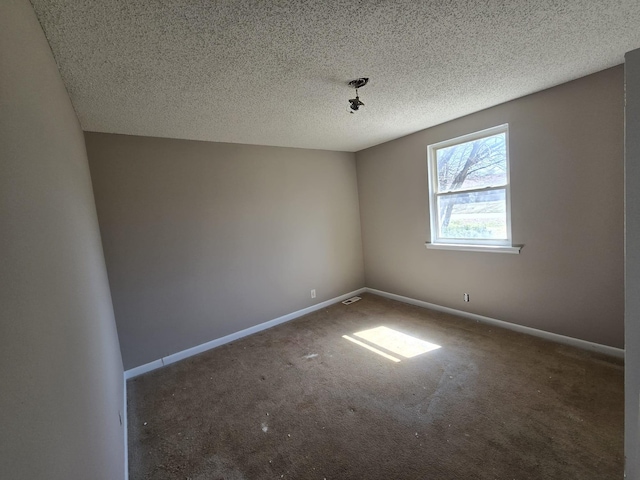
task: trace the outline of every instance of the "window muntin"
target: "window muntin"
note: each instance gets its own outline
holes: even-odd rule
[[[485,245],[511,245],[508,139],[508,125],[504,124],[493,128],[429,146],[428,150],[431,230],[431,242],[436,244]]]

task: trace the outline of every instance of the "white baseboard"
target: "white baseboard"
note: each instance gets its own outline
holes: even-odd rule
[[[371,288],[365,287],[280,317],[205,343],[167,356],[125,371],[124,375],[126,380],[211,349],[286,322],[321,309],[344,300],[360,293],[367,292],[402,302],[475,320],[480,322],[542,338],[563,344],[601,353],[619,358],[624,358],[624,350],[619,348],[599,344],[508,322],[427,302]]]
[[[153,361],[125,371],[124,373],[126,380],[148,372],[162,367],[164,365],[161,358]]]
[[[365,292],[365,287],[351,292],[288,314],[254,326],[202,344],[167,356],[162,358],[134,368],[124,371],[125,379],[129,379],[147,372],[160,368],[164,366],[198,354],[219,346],[289,321],[339,302],[356,295]]]
[[[476,314],[434,304],[419,300],[370,288],[365,288],[364,291],[377,295],[405,303],[410,304],[467,318],[498,327],[546,339],[554,342],[568,345],[608,355],[619,358],[624,358],[624,349],[608,346],[566,336],[545,331],[492,318]]]

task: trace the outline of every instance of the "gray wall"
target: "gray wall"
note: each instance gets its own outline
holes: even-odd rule
[[[547,331],[616,347],[623,347],[623,67],[611,69],[356,153],[365,264],[365,284],[370,287]],[[429,239],[427,168],[427,145],[509,122],[512,193],[512,227],[514,243],[526,245],[520,255],[433,250],[427,250],[423,244]],[[470,293],[471,303],[463,303],[463,292]]]
[[[124,365],[128,369],[301,309],[364,286],[355,161],[353,154],[321,151],[89,133],[85,135]],[[310,289],[317,289],[317,299],[310,299]]]
[[[631,480],[640,479],[640,419],[639,415],[640,401],[640,246],[640,49],[626,54],[625,60],[626,105],[625,110],[625,221],[626,232],[625,259],[625,340],[626,344],[625,355],[625,436],[626,472],[627,478]]]
[[[28,0],[3,0],[0,4],[0,448],[0,477],[9,479],[114,480],[124,478],[124,434],[118,415],[123,408],[123,373],[82,132],[46,40]]]

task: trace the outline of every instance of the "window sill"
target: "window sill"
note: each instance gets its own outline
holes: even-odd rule
[[[425,244],[427,249],[454,250],[460,251],[481,252],[503,253],[514,254],[519,254],[521,249],[523,248],[523,245],[515,246],[508,246],[476,245],[454,244],[436,244],[427,242]]]

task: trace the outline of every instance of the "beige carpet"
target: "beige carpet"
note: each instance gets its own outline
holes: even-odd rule
[[[366,294],[362,300],[349,306],[339,304],[128,381],[130,479],[319,479],[430,479],[539,479],[620,480],[623,474],[623,361]],[[425,341],[440,347],[430,351]]]

